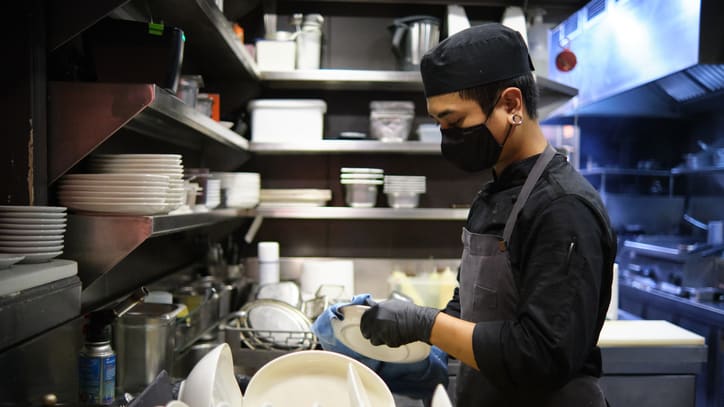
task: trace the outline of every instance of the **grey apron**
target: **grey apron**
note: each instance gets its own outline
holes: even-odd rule
[[[555,150],[549,145],[537,160],[526,180],[506,222],[502,238],[497,235],[471,233],[464,227],[462,237],[464,247],[461,266],[459,295],[461,306],[461,319],[473,322],[510,320],[514,319],[518,300],[518,290],[515,284],[508,253],[506,249],[519,214],[527,201],[532,189],[555,154]],[[497,399],[503,393],[512,393],[498,387],[479,372],[465,365],[461,365],[457,383],[457,406],[468,407],[488,405],[510,405],[514,401]],[[541,400],[535,405],[555,407],[582,407],[586,406],[597,407],[606,405],[596,377],[582,376],[572,380],[556,392],[547,400]]]

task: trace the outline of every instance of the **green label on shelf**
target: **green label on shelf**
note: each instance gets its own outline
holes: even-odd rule
[[[164,24],[162,23],[157,23],[149,22],[148,25],[149,34],[153,35],[160,36],[163,34],[164,28]]]

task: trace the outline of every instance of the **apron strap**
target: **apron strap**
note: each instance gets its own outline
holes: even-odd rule
[[[547,143],[545,150],[537,159],[522,188],[507,220],[504,229],[503,236],[503,240],[500,245],[501,251],[505,251],[508,244],[519,215],[535,185],[550,161],[557,151]]]

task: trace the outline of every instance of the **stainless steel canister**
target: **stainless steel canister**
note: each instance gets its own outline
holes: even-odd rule
[[[135,306],[122,317],[115,320],[113,332],[114,345],[117,355],[117,387],[120,392],[138,393],[151,383],[161,370],[172,372],[174,357],[176,316],[185,309],[185,305],[173,304],[165,304],[143,303]]]

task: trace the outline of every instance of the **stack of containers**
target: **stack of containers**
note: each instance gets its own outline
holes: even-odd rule
[[[372,101],[370,104],[370,136],[384,142],[402,142],[407,140],[411,131],[414,115],[414,103],[411,101]]]
[[[384,170],[375,168],[341,168],[340,179],[341,184],[345,186],[345,201],[349,207],[365,208],[374,207],[376,203],[377,197],[378,186],[383,184]]]
[[[385,175],[383,191],[387,196],[388,205],[393,208],[416,208],[419,204],[419,195],[426,192],[426,176],[413,176]]]

